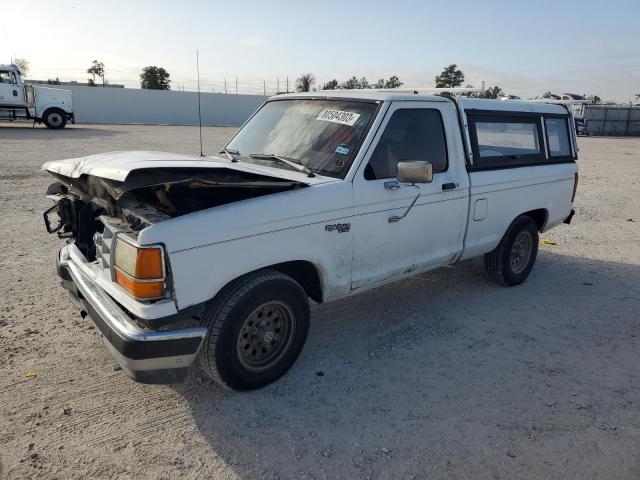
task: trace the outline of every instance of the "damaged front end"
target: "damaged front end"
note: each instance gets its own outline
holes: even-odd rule
[[[139,231],[154,224],[194,212],[248,199],[303,187],[307,184],[295,181],[228,169],[176,168],[137,169],[129,173],[123,182],[91,175],[82,175],[76,179],[50,171],[59,181],[50,185],[46,195],[56,202],[44,215],[45,227],[49,233],[56,233],[61,238],[71,239],[90,262],[96,259],[95,233],[103,233],[105,223],[112,224],[135,240]],[[57,214],[57,220],[51,214]]]
[[[194,361],[208,330],[200,323],[202,304],[178,309],[173,282],[170,260],[163,243],[139,244],[140,233],[143,229],[179,216],[205,209],[307,186],[300,182],[222,167],[210,168],[155,167],[130,170],[119,180],[85,172],[74,174],[46,169],[59,180],[48,187],[47,196],[56,203],[43,214],[47,231],[67,240],[57,257],[57,270],[62,286],[67,289],[83,314],[89,314],[102,335],[105,345],[125,372],[137,381],[147,383],[172,383],[182,381]]]

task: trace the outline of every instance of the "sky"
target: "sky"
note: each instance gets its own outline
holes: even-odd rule
[[[201,85],[204,91],[223,91],[226,78],[228,92],[235,92],[236,77],[240,93],[273,93],[279,84],[284,91],[288,76],[291,90],[298,75],[311,71],[320,85],[333,78],[343,81],[354,75],[372,80],[397,74],[407,87],[434,87],[434,77],[447,65],[456,63],[465,75],[465,83],[476,87],[498,85],[508,93],[528,98],[547,91],[595,94],[606,100],[628,101],[640,92],[640,0],[477,1],[375,1],[324,0],[320,2],[268,1],[83,0],[30,1],[27,9],[21,1],[1,0],[3,20],[0,24],[0,63],[9,63],[12,57],[26,58],[31,64],[29,78],[87,81],[86,70],[95,58],[105,63],[107,81],[136,88],[142,68],[149,65],[163,66],[171,75],[173,89],[196,89],[196,49],[199,53]]]

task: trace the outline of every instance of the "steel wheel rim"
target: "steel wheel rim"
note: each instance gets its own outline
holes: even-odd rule
[[[533,251],[533,238],[530,232],[526,231],[521,231],[516,237],[513,242],[509,257],[509,261],[512,272],[516,274],[522,273],[527,267]]]
[[[271,368],[281,360],[288,350],[293,340],[295,329],[295,316],[291,307],[280,301],[270,301],[259,306],[248,315],[241,326],[236,343],[237,357],[240,363],[246,370],[257,373],[265,371]]]
[[[54,113],[49,115],[49,123],[54,126],[58,126],[61,125],[62,121],[62,118],[60,114]]]

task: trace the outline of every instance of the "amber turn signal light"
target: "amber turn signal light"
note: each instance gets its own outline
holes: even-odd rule
[[[158,279],[163,278],[162,251],[158,248],[142,248],[137,250],[137,258],[134,277],[141,279]]]
[[[136,298],[156,298],[164,296],[164,281],[139,281],[130,277],[124,273],[116,269],[116,281],[123,289]]]

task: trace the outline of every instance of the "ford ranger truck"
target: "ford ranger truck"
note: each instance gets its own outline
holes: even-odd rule
[[[89,314],[103,335],[104,343],[127,374],[139,382],[166,383],[181,381],[196,361],[211,379],[234,390],[254,389],[275,381],[293,365],[306,340],[310,318],[309,301],[329,302],[483,254],[487,275],[500,286],[516,286],[525,281],[535,264],[539,233],[571,221],[577,180],[577,146],[571,113],[562,105],[373,91],[330,92],[282,95],[270,99],[255,112],[217,156],[203,157],[148,151],[116,152],[45,163],[42,167],[57,179],[46,191],[55,204],[44,214],[47,230],[66,240],[57,258],[57,274],[81,310]]]

